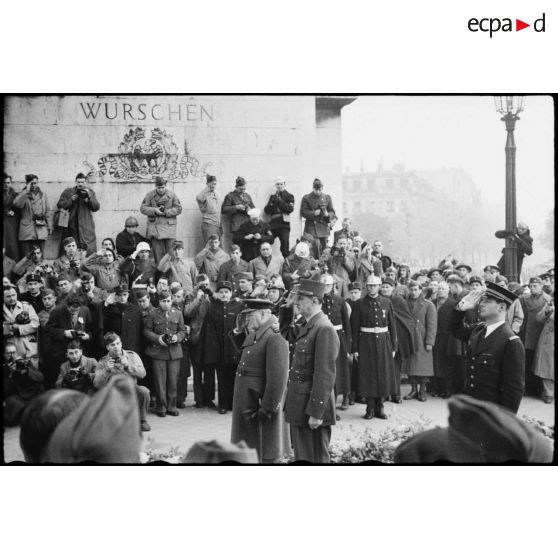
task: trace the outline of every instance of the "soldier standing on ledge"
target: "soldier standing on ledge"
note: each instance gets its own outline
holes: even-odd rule
[[[314,463],[330,463],[329,446],[331,435],[331,426],[335,424],[335,404],[333,390],[335,382],[335,363],[339,349],[339,340],[333,325],[321,310],[324,292],[324,285],[318,281],[301,280],[297,295],[297,306],[303,318],[296,338],[285,404],[285,420],[290,423],[295,460],[302,460]]]
[[[331,220],[336,217],[332,202],[331,196],[323,193],[323,185],[320,179],[315,178],[313,182],[313,191],[303,197],[301,201],[300,214],[305,220],[305,224],[304,233],[309,234],[314,239],[318,240],[321,248],[320,253],[325,247],[331,231],[329,225]]]
[[[486,282],[486,291],[472,291],[459,302],[453,312],[450,324],[450,332],[459,339],[468,342],[465,361],[465,386],[463,393],[475,398],[496,403],[516,413],[522,398],[525,377],[524,373],[525,351],[520,339],[512,330],[506,321],[506,312],[517,295],[491,282]],[[465,311],[476,306],[480,302],[480,314],[485,323],[470,325],[466,324],[464,318]]]
[[[280,242],[280,249],[284,258],[288,258],[289,252],[290,216],[294,209],[294,196],[285,189],[285,178],[277,178],[275,181],[276,193],[270,196],[269,200],[264,209],[265,213],[270,216],[270,229],[274,238],[279,238]]]

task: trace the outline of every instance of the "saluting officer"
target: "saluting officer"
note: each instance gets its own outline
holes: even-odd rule
[[[245,308],[240,315],[244,322],[234,330],[234,341],[241,346],[242,352],[236,374],[233,403],[231,442],[236,443],[244,440],[248,446],[257,449],[260,463],[273,463],[289,452],[290,448],[288,432],[281,408],[288,379],[289,360],[288,343],[275,329],[277,322],[271,311],[273,302],[263,299],[248,299],[244,301]]]
[[[182,312],[176,308],[172,307],[172,300],[170,292],[159,297],[159,306],[145,317],[144,335],[150,343],[146,350],[146,354],[152,358],[153,377],[156,396],[156,414],[160,417],[165,417],[165,415],[178,416],[177,403],[177,385],[181,359],[183,358],[182,343],[185,337],[186,333]]]
[[[392,305],[389,299],[378,296],[382,280],[374,275],[370,275],[366,281],[367,295],[354,304],[351,316],[352,342],[352,350],[354,358],[358,361],[358,396],[363,396],[367,398],[367,406],[364,418],[368,420],[374,417],[386,420],[387,416],[384,412],[383,400],[396,392],[394,355],[397,350],[397,339],[395,318]]]
[[[320,282],[302,279],[297,294],[297,306],[303,318],[295,343],[294,353],[290,372],[285,405],[285,420],[290,423],[293,448],[295,460],[303,460],[315,463],[330,463],[328,446],[331,438],[331,426],[335,424],[335,404],[333,390],[335,382],[335,363],[339,349],[339,340],[333,325],[321,310],[325,286]]]
[[[513,301],[518,298],[515,294],[487,280],[485,291],[472,291],[459,302],[453,312],[450,324],[450,331],[456,337],[468,343],[465,360],[465,383],[464,394],[483,400],[499,404],[516,413],[521,402],[525,381],[524,372],[525,350],[520,338],[513,331],[506,321],[506,312]],[[466,324],[464,318],[465,311],[475,307],[480,302],[480,314],[485,323],[473,325]]]

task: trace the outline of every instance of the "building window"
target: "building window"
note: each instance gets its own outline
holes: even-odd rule
[[[361,213],[361,203],[359,202],[355,202],[354,205],[354,213],[356,214]]]
[[[386,180],[386,186],[389,188],[393,188],[394,184],[394,180],[391,178],[387,179]]]
[[[386,201],[386,211],[389,212],[393,212],[394,210],[394,202],[390,200]]]
[[[403,210],[405,210],[407,206],[407,201],[405,200],[400,200],[400,208]]]
[[[354,179],[353,182],[353,187],[355,190],[359,190],[361,186],[361,180],[359,179]]]
[[[373,191],[374,185],[374,180],[375,179],[371,178],[367,180],[367,187],[368,191]]]

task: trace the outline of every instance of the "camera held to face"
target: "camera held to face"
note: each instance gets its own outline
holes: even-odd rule
[[[78,188],[77,190],[77,194],[80,199],[85,199],[89,197],[89,193],[85,187],[83,188]]]
[[[209,287],[205,285],[201,285],[200,287],[199,285],[199,290],[200,290],[205,294],[210,297],[213,296],[213,292],[210,287]]]
[[[19,374],[24,374],[28,372],[31,364],[30,359],[22,358],[15,360],[14,367],[14,371]]]

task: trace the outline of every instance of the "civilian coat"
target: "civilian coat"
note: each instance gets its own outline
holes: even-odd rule
[[[539,323],[543,323],[543,327],[538,342],[533,364],[533,373],[541,378],[546,379],[555,380],[554,353],[555,335],[554,324],[555,312],[553,311],[547,316],[543,307],[537,314],[536,318]]]
[[[226,195],[221,208],[221,212],[230,217],[230,229],[231,233],[235,233],[243,223],[249,220],[246,210],[239,211],[234,206],[239,205],[243,205],[249,209],[254,208],[255,207],[251,197],[248,193],[244,192],[242,193],[235,189]]]
[[[64,303],[56,306],[50,313],[49,318],[45,327],[46,333],[50,341],[45,348],[46,352],[51,355],[56,359],[63,359],[66,353],[67,344],[72,340],[64,337],[64,331],[69,330],[84,331],[89,334],[90,340],[82,343],[84,354],[89,355],[92,349],[93,340],[95,335],[91,313],[87,307],[83,306],[78,309],[78,320],[75,326],[73,326],[69,309]]]
[[[324,295],[322,306],[322,310],[329,319],[336,330],[339,340],[340,347],[336,361],[335,391],[337,395],[341,394],[348,395],[351,390],[350,373],[350,366],[348,354],[351,350],[352,342],[351,327],[350,325],[349,314],[345,300],[334,294],[332,295]]]
[[[233,286],[233,291],[238,290],[238,283],[234,276],[238,273],[243,272],[247,272],[249,269],[249,263],[243,259],[240,260],[238,264],[236,264],[230,259],[220,265],[218,274],[217,278],[217,282],[229,281]]]
[[[294,209],[294,196],[286,190],[282,190],[281,192],[271,195],[266,206],[264,208],[264,213],[270,216],[270,226],[271,230],[275,230],[285,228],[290,229],[290,215]]]
[[[415,321],[415,329],[414,333],[418,350],[412,354],[402,362],[402,372],[412,376],[430,377],[434,375],[433,360],[433,350],[427,351],[426,345],[435,346],[437,327],[437,312],[433,303],[420,296],[417,300],[407,299],[410,311]]]
[[[392,304],[395,320],[397,335],[398,355],[403,359],[408,357],[413,353],[417,351],[419,347],[417,338],[414,333],[415,327],[415,321],[409,309],[406,299],[393,293],[389,299]]]
[[[130,233],[125,229],[116,235],[116,250],[118,254],[124,258],[126,258],[132,254],[136,249],[138,242],[148,242],[146,238],[139,234],[138,232]]]
[[[184,340],[186,333],[182,312],[171,306],[167,316],[163,310],[157,307],[147,317],[144,328],[144,335],[150,343],[146,349],[145,354],[156,360],[177,360],[183,358],[182,341]],[[178,341],[165,347],[159,343],[159,337],[165,333],[177,335]]]
[[[453,357],[461,357],[464,353],[463,342],[455,337],[450,331],[450,324],[454,309],[459,300],[449,296],[446,301],[437,308],[437,325],[435,342],[433,350],[434,368],[434,373],[436,377],[447,378],[455,366],[455,361]]]
[[[253,274],[254,278],[258,275],[264,275],[268,281],[273,275],[281,276],[284,259],[280,256],[272,256],[268,265],[264,262],[263,258],[260,256],[251,260],[249,266],[249,271]]]
[[[260,461],[274,461],[289,453],[290,448],[288,430],[283,416],[282,409],[287,383],[289,366],[288,343],[280,334],[273,331],[274,319],[270,318],[257,331],[247,334],[241,346],[241,355],[236,375],[234,391],[231,436],[231,443],[237,443],[244,440],[248,446],[257,449]],[[271,415],[270,419],[260,418],[248,420],[245,415],[245,411],[260,409]]]
[[[20,210],[19,232],[18,237],[20,241],[46,240],[48,233],[48,229],[53,229],[53,212],[51,206],[45,193],[38,189],[30,198],[29,195],[30,190],[26,187],[17,195],[12,204]],[[46,222],[46,226],[36,226],[33,216],[41,216]]]
[[[350,251],[346,251],[344,256],[330,256],[327,261],[327,265],[330,273],[337,276],[348,284],[355,278],[355,270],[356,264],[354,256]]]
[[[22,324],[18,325],[19,335],[9,336],[4,336],[4,344],[9,341],[15,344],[18,354],[26,358],[38,359],[38,345],[39,327],[40,323],[37,314],[34,309],[30,304],[18,300],[13,310],[10,311],[4,303],[3,308],[3,324],[15,324],[16,318],[21,312],[25,311],[29,314],[30,322],[27,324]]]
[[[176,281],[180,283],[186,295],[192,294],[194,290],[195,281],[197,273],[196,265],[192,260],[185,258],[179,258],[170,254],[165,254],[159,262],[157,269],[169,278],[169,284]]]
[[[68,382],[67,377],[71,367],[71,363],[67,361],[61,364],[59,375],[55,383],[55,388],[60,388],[73,389],[87,394],[91,394],[96,391],[93,381],[97,364],[97,361],[93,358],[82,356],[80,366],[83,370],[82,375],[77,382]]]
[[[260,247],[262,243],[267,242],[273,245],[274,238],[269,229],[269,224],[262,221],[260,221],[256,224],[249,220],[241,224],[233,236],[233,242],[240,245],[242,253],[245,259],[249,261],[259,256],[260,252]],[[260,238],[245,239],[246,236],[251,234],[259,234]]]
[[[467,343],[465,362],[465,386],[463,393],[475,398],[500,404],[516,414],[522,398],[524,387],[524,379],[525,353],[523,345],[519,337],[515,335],[508,324],[504,322],[486,338],[486,326],[482,324],[475,326],[468,325],[464,321],[464,313],[455,308],[452,314],[450,326],[451,333],[456,337]]]
[[[211,289],[216,290],[219,272],[222,265],[230,260],[230,257],[223,249],[219,248],[216,252],[212,252],[209,248],[204,248],[194,257],[194,262],[199,274],[203,273],[209,276]]]
[[[155,190],[148,192],[143,201],[140,208],[140,212],[148,217],[146,233],[147,238],[162,239],[176,239],[177,216],[181,214],[182,210],[181,204],[176,194],[168,189],[161,197]],[[160,205],[165,207],[165,214],[161,216],[155,213]]]
[[[3,189],[3,246],[6,250],[6,256],[16,261],[21,258],[18,241],[19,231],[19,210],[13,203],[17,195],[13,188]]]
[[[86,187],[90,197],[84,198],[79,198],[74,202],[71,198],[77,191],[76,187],[65,189],[62,193],[57,205],[58,209],[65,209],[69,210],[69,225],[67,229],[66,236],[73,236],[77,242],[85,244],[87,255],[93,254],[96,250],[96,244],[95,225],[92,213],[100,210],[100,205],[96,198],[95,192],[91,188]]]
[[[522,266],[525,255],[531,255],[533,251],[533,241],[529,230],[521,235],[507,232],[509,231],[500,230],[495,233],[496,238],[505,238],[510,235],[513,235],[512,242],[517,248],[517,268],[518,276],[521,275]],[[497,265],[503,271],[505,268],[504,248],[502,251],[502,256]]]
[[[153,259],[142,260],[138,258],[134,259],[127,257],[120,265],[120,274],[127,279],[129,288],[133,288],[135,284],[140,284],[147,285],[151,279],[155,284],[159,276],[157,265]]]
[[[85,258],[79,249],[71,261],[65,254],[61,256],[53,262],[52,267],[56,275],[67,274],[73,282],[78,278],[81,272],[80,269],[85,260]],[[75,264],[72,266],[72,262]]]
[[[122,363],[114,363],[114,366],[109,366],[115,361],[107,354],[102,358],[98,362],[93,380],[94,385],[98,390],[107,385],[111,378],[116,375],[126,375],[132,378],[137,385],[137,380],[146,377],[146,371],[142,361],[138,354],[132,351],[123,351],[128,358],[129,364],[128,370],[125,370]]]
[[[323,420],[322,426],[335,425],[335,401],[334,396],[335,372],[335,363],[339,349],[339,340],[335,330],[327,317],[320,311],[298,329],[291,366],[286,398],[285,403],[285,420],[293,426],[300,427],[308,427],[309,416]]]
[[[3,258],[3,276],[11,279],[12,274],[13,270],[16,265],[16,262],[8,256],[4,255]]]
[[[519,334],[522,325],[524,320],[524,312],[521,303],[520,299],[515,299],[510,306],[506,314],[506,318],[507,322],[511,327],[515,334]]]
[[[352,352],[358,352],[358,396],[376,398],[387,397],[395,393],[395,370],[393,352],[397,350],[397,338],[395,318],[391,302],[385,297],[378,296],[374,298],[367,295],[354,304],[351,316],[352,341]],[[388,327],[388,333],[369,333],[361,331],[360,327]]]
[[[103,316],[103,331],[108,332],[113,331],[121,337],[122,345],[125,350],[130,350],[140,354],[143,352],[143,322],[141,310],[136,306],[129,303],[123,304],[111,304],[104,307]]]
[[[228,333],[235,328],[238,314],[244,309],[244,305],[235,299],[225,304],[218,299],[212,299],[204,320],[200,341],[202,347],[203,363],[217,365],[228,364],[236,364],[239,359],[239,354]]]
[[[317,269],[317,262],[313,257],[302,258],[294,254],[290,255],[284,260],[281,273],[283,281],[287,290],[291,290],[296,281],[297,283],[300,278],[309,278],[311,274],[311,270]],[[299,279],[293,280],[292,275],[295,271],[298,273]]]
[[[374,257],[372,261],[370,261],[366,257],[362,258],[359,258],[358,262],[356,266],[356,281],[361,283],[364,290],[367,278],[371,275],[378,277],[382,277],[382,264],[379,259]]]
[[[311,193],[304,196],[301,201],[300,214],[305,220],[304,232],[309,234],[315,238],[328,238],[330,234],[330,229],[329,224],[332,218],[335,217],[335,212],[332,204],[332,200],[330,195],[322,193],[316,195],[313,190]],[[315,215],[314,211],[323,207],[327,215]]]
[[[536,297],[532,295],[525,298],[520,298],[525,318],[519,335],[523,341],[526,350],[536,350],[539,337],[543,328],[544,322],[539,322],[536,317],[539,312],[551,298],[544,292]]]

